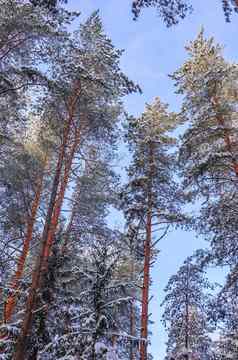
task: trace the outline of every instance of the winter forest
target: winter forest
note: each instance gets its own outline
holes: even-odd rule
[[[238,124],[238,65],[237,60],[238,0],[0,0],[0,360],[238,360]]]

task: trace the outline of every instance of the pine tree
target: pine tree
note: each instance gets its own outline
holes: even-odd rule
[[[177,186],[172,177],[172,169],[174,164],[173,157],[169,151],[174,144],[174,139],[168,134],[176,127],[176,116],[172,113],[168,113],[167,106],[162,104],[157,97],[152,105],[147,105],[146,110],[139,119],[130,118],[128,122],[128,128],[126,136],[129,143],[132,154],[132,162],[128,170],[129,182],[125,189],[124,196],[124,210],[128,224],[136,229],[137,234],[142,236],[137,236],[137,240],[142,239],[142,242],[136,245],[144,262],[142,296],[141,325],[141,339],[140,352],[141,360],[147,359],[148,330],[149,316],[148,310],[149,304],[150,268],[156,257],[155,245],[159,238],[163,237],[167,231],[169,225],[178,221],[179,217],[178,213],[180,196]]]
[[[206,305],[208,301],[207,291],[211,288],[201,269],[188,258],[179,270],[177,274],[171,277],[165,289],[166,295],[162,304],[165,308],[163,316],[163,321],[168,331],[167,354],[167,358],[173,357],[177,359],[196,359],[205,360],[211,359],[211,340],[209,337],[210,330],[206,312]]]
[[[196,39],[187,48],[189,58],[178,71],[174,73],[172,77],[176,82],[178,92],[184,95],[182,111],[182,116],[187,127],[181,140],[180,157],[181,172],[184,178],[184,187],[190,194],[193,200],[198,199],[203,203],[198,222],[198,229],[211,241],[211,256],[217,264],[236,262],[235,257],[236,246],[233,240],[236,230],[233,221],[237,207],[236,203],[237,165],[237,128],[235,122],[236,117],[237,85],[237,65],[226,62],[222,55],[220,46],[215,44],[213,39],[206,40],[202,30]]]
[[[5,175],[1,177],[2,201],[1,206],[1,210],[4,221],[1,224],[1,242],[3,246],[2,256],[5,260],[5,265],[9,270],[4,273],[4,280],[1,285],[2,291],[3,310],[1,318],[7,331],[1,332],[1,342],[4,338],[6,343],[10,343],[11,334],[10,336],[11,328],[17,322],[17,329],[20,326],[19,315],[25,300],[24,294],[29,283],[29,279],[32,269],[32,260],[37,252],[41,226],[41,217],[44,212],[44,202],[47,197],[46,191],[43,189],[49,185],[49,180],[45,176],[48,172],[48,159],[52,151],[52,146],[55,145],[54,140],[50,137],[50,133],[45,130],[43,136],[39,118],[32,118],[26,125],[26,129],[19,134],[18,145],[18,152],[12,151],[5,151],[5,155],[1,165],[1,172]],[[10,145],[4,144],[1,149],[11,149]],[[44,139],[47,135],[47,141]]]
[[[71,214],[73,213],[72,222],[67,224],[65,230],[57,235],[59,240],[56,251],[51,257],[52,266],[49,270],[52,274],[53,279],[46,280],[45,288],[54,289],[49,311],[45,319],[44,333],[40,332],[41,341],[38,356],[42,359],[66,357],[88,359],[99,359],[111,355],[116,359],[118,352],[123,353],[127,337],[124,329],[123,314],[130,300],[127,289],[130,285],[127,279],[122,278],[123,260],[121,256],[123,250],[120,232],[107,228],[106,219],[109,205],[115,202],[115,184],[116,178],[110,170],[107,155],[104,163],[98,156],[98,152],[95,152],[96,147],[90,144],[90,155],[86,160],[86,165],[82,175],[78,177],[74,192]],[[39,334],[36,339],[39,343]],[[60,322],[54,320],[60,318]],[[31,348],[35,347],[33,342]],[[70,224],[70,234],[68,232]]]
[[[175,80],[178,88],[178,92],[184,94],[183,110],[182,114],[188,126],[182,138],[182,143],[180,153],[180,162],[184,179],[184,188],[190,192],[192,199],[198,199],[202,203],[196,222],[196,229],[209,240],[210,246],[207,252],[201,251],[199,257],[203,253],[202,258],[203,264],[228,265],[229,274],[223,290],[219,295],[221,302],[223,298],[223,306],[216,307],[218,313],[213,316],[216,318],[225,311],[225,303],[235,300],[229,293],[232,279],[233,285],[237,280],[237,228],[236,224],[237,204],[237,182],[238,178],[237,165],[237,129],[235,121],[237,112],[236,106],[237,98],[237,65],[228,63],[223,57],[221,46],[215,44],[213,39],[206,40],[202,30],[196,39],[187,47],[190,57],[180,69],[172,76]],[[221,339],[219,346],[223,347],[227,338],[227,347],[231,338],[225,335]],[[222,353],[226,353],[223,348]]]
[[[5,289],[9,288],[8,295],[4,297],[5,305],[5,312],[4,321],[9,322],[14,311],[17,299],[13,292],[19,291],[18,286],[22,277],[32,240],[35,236],[33,230],[36,225],[41,195],[43,187],[43,176],[45,159],[42,158],[41,150],[33,146],[27,133],[31,128],[29,118],[34,117],[36,128],[40,128],[42,119],[38,112],[42,104],[42,96],[48,92],[52,83],[42,68],[42,62],[45,61],[45,69],[50,69],[51,49],[66,36],[62,25],[72,18],[71,14],[61,9],[60,21],[58,16],[53,16],[43,9],[36,9],[24,1],[2,1],[1,5],[0,26],[1,30],[0,43],[0,56],[1,60],[0,81],[1,137],[1,153],[2,159],[1,170],[8,174],[8,180],[5,174],[0,181],[2,185],[1,191],[4,198],[1,211],[7,215],[5,223],[2,228],[5,243],[4,254],[12,266],[4,285]],[[41,140],[36,138],[32,141]]]
[[[34,313],[37,308],[37,290],[43,289],[43,279],[47,275],[50,256],[54,243],[56,231],[59,225],[62,208],[67,189],[70,182],[74,158],[82,146],[84,139],[98,139],[102,138],[109,143],[113,140],[113,131],[121,109],[120,98],[124,95],[139,89],[120,71],[119,62],[121,52],[115,49],[108,38],[104,35],[101,22],[96,12],[80,28],[80,32],[76,32],[73,38],[66,41],[65,47],[60,46],[53,73],[57,87],[55,92],[46,100],[46,104],[51,110],[50,114],[58,123],[57,133],[61,140],[57,150],[56,163],[52,183],[52,188],[49,194],[49,202],[44,227],[42,233],[40,253],[35,263],[32,278],[32,282],[29,292],[26,309],[22,325],[21,333],[18,339],[15,359],[20,359],[25,352],[27,340],[27,334],[31,331]]]
[[[139,238],[140,234],[137,234],[137,230],[132,224],[126,227],[126,234],[123,241],[125,243],[124,256],[122,263],[122,270],[120,267],[120,274],[124,268],[124,276],[131,285],[130,286],[128,293],[131,299],[128,307],[126,310],[126,319],[123,321],[124,327],[127,325],[127,332],[129,335],[129,340],[127,348],[127,356],[129,360],[135,360],[139,359],[140,328],[140,307],[141,289],[142,283],[141,274],[143,270],[143,258],[140,246],[138,247],[142,242]]]
[[[70,22],[74,16],[62,9],[60,16],[54,16],[44,9],[39,7],[35,7],[27,2],[21,0],[7,1],[3,0],[1,3],[0,26],[0,61],[1,65],[0,72],[0,98],[1,120],[1,141],[11,141],[14,134],[27,116],[26,112],[29,107],[30,92],[35,91],[34,96],[38,97],[40,91],[46,91],[49,85],[49,79],[47,75],[54,46],[66,36],[64,24]],[[30,101],[31,106],[34,102]],[[44,67],[41,66],[44,61]],[[7,105],[11,102],[11,106]]]

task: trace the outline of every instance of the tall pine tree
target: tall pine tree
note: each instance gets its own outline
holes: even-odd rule
[[[171,147],[176,143],[170,134],[176,125],[176,115],[168,112],[166,105],[162,104],[159,98],[156,98],[152,105],[147,105],[144,113],[138,118],[129,118],[128,123],[126,136],[132,155],[132,162],[128,170],[129,182],[125,188],[124,197],[124,207],[127,223],[136,230],[137,236],[136,235],[137,247],[144,261],[143,270],[142,302],[141,317],[141,332],[140,355],[141,360],[147,360],[149,313],[149,303],[150,271],[151,266],[156,257],[157,253],[155,246],[159,239],[165,235],[170,224],[176,223],[179,219],[179,210],[181,197],[172,175],[174,168],[174,158],[171,152]]]

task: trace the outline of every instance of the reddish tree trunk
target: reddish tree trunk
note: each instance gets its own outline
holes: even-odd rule
[[[226,130],[225,129],[224,139],[226,146],[232,157],[232,163],[233,169],[235,173],[235,174],[238,178],[238,164],[234,158],[233,159],[233,154],[231,140],[229,134],[230,133]],[[218,120],[220,125],[224,126],[224,121],[222,117],[219,117]]]
[[[143,280],[142,301],[141,324],[141,334],[140,355],[140,360],[147,360],[148,334],[148,317],[149,297],[150,275],[151,249],[152,243],[152,188],[153,166],[153,144],[150,144],[149,155],[149,163],[150,168],[149,173],[148,196],[148,203],[146,225],[146,238],[144,246],[144,259]]]
[[[50,231],[51,223],[56,201],[58,189],[60,181],[61,173],[63,166],[64,159],[66,154],[66,149],[68,144],[70,132],[74,117],[80,89],[80,82],[76,86],[74,95],[72,97],[69,103],[69,115],[64,129],[63,138],[59,153],[52,189],[43,232],[41,242],[41,247],[40,256],[36,260],[36,262],[32,277],[32,282],[30,290],[27,298],[25,315],[23,321],[21,331],[17,341],[15,354],[14,355],[13,360],[21,360],[25,359],[25,350],[27,342],[27,337],[32,327],[33,313],[37,300],[37,292],[39,289],[42,267],[44,263],[45,258],[44,257],[46,249],[49,231]]]
[[[134,301],[135,303],[134,295],[133,297],[130,304],[130,335],[133,337],[135,337],[136,332],[135,331],[136,324],[135,323],[135,316]],[[134,278],[134,256],[133,245],[133,241],[131,238],[130,247],[131,265],[130,271],[131,273],[130,279],[133,284]],[[130,342],[130,348],[129,359],[131,360],[135,360],[135,339],[131,339]]]
[[[64,171],[63,178],[61,182],[59,193],[57,197],[56,203],[54,209],[53,215],[50,228],[48,235],[47,242],[44,253],[44,262],[42,266],[42,271],[47,271],[47,261],[48,261],[52,246],[55,234],[58,224],[64,198],[66,189],[68,184],[71,170],[74,156],[80,141],[80,132],[79,128],[76,132],[74,141],[70,149],[68,158],[66,160]]]
[[[234,158],[233,152],[231,139],[230,138],[229,131],[226,129],[224,129],[224,140],[228,151],[231,155],[232,159],[232,166],[235,173],[236,177],[238,177],[238,164],[236,160]],[[223,116],[219,115],[216,118],[219,125],[225,127],[225,122]],[[215,97],[213,97],[212,102],[213,104],[216,109],[219,104],[219,102],[217,98]],[[238,4],[238,0],[237,1],[237,6]],[[217,110],[215,109],[214,109],[215,111]]]
[[[24,240],[22,252],[18,260],[17,264],[17,268],[11,282],[11,286],[12,294],[8,296],[5,305],[5,317],[4,322],[6,323],[10,321],[13,312],[16,304],[16,297],[17,299],[16,292],[18,288],[20,280],[21,280],[25,265],[26,260],[28,255],[31,241],[32,240],[33,230],[36,219],[37,212],[39,207],[42,190],[43,180],[43,173],[39,180],[36,191],[34,200],[32,206],[30,219],[29,220],[27,226],[26,236]]]
[[[144,255],[145,259],[144,262],[143,279],[142,302],[141,325],[141,336],[140,359],[143,360],[147,360],[147,350],[148,328],[148,309],[149,293],[150,273],[150,269],[151,247],[151,222],[152,224],[151,217],[151,209],[148,210],[147,219],[147,225],[146,234],[147,232],[146,239],[144,249]]]

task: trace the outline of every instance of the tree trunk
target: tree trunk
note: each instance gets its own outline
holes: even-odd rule
[[[18,290],[20,280],[21,280],[25,265],[26,260],[29,252],[30,244],[32,240],[33,230],[36,219],[37,212],[39,207],[42,190],[43,184],[43,180],[44,174],[42,174],[38,182],[34,200],[32,205],[31,214],[29,221],[28,220],[26,235],[23,243],[23,247],[22,252],[18,260],[17,264],[17,268],[11,282],[11,286],[12,294],[9,295],[6,301],[5,308],[5,315],[4,322],[6,323],[10,321],[12,315],[15,308],[17,297],[16,291]],[[44,164],[46,164],[46,159]]]
[[[59,192],[56,201],[52,218],[50,229],[48,234],[47,243],[45,248],[44,257],[42,265],[39,283],[39,289],[42,289],[43,284],[42,283],[44,276],[48,271],[48,261],[51,254],[51,251],[60,216],[61,211],[65,195],[66,189],[68,184],[74,156],[80,141],[80,131],[78,128],[75,133],[75,138],[72,145],[69,150],[69,156],[65,159],[65,163],[63,177],[60,186]],[[44,313],[44,318],[46,321],[48,312],[48,305]]]
[[[130,334],[131,336],[135,336],[135,321],[134,306],[134,302],[132,299],[130,306]],[[135,360],[134,353],[134,345],[135,341],[136,340],[132,339],[130,341],[130,360]]]
[[[142,301],[141,324],[141,334],[140,355],[140,360],[147,360],[148,336],[148,313],[149,297],[150,275],[151,248],[152,236],[152,189],[153,167],[153,146],[152,142],[149,146],[149,166],[150,168],[149,173],[148,196],[148,203],[146,225],[146,238],[144,246],[144,259],[143,280]]]
[[[80,89],[80,83],[78,83],[75,89],[75,93],[70,100],[69,105],[69,115],[64,129],[63,138],[59,153],[52,189],[47,213],[41,241],[41,248],[40,255],[41,256],[37,257],[35,266],[32,277],[32,282],[30,290],[27,298],[25,315],[23,321],[20,334],[17,341],[16,347],[16,351],[14,355],[13,360],[22,360],[26,358],[25,354],[25,350],[27,342],[27,336],[28,336],[32,326],[33,317],[33,313],[37,300],[37,293],[39,289],[42,267],[45,261],[45,255],[47,244],[48,237],[49,233],[57,195],[64,160],[69,139],[69,136],[74,117]]]
[[[229,131],[225,128],[224,131],[224,141],[228,151],[231,155],[232,159],[232,166],[235,173],[236,177],[238,177],[238,164],[235,158],[234,157],[232,146],[232,143],[230,138]],[[223,127],[225,127],[225,121],[222,115],[217,115],[216,117],[218,124],[222,126]],[[217,106],[218,108],[219,102],[217,98],[218,97],[213,97],[212,100],[212,104],[213,102],[215,113],[216,111]],[[238,0],[237,0],[237,4],[238,4]]]
[[[187,273],[186,286],[185,303],[185,322],[186,320],[185,327],[185,348],[187,352],[186,357],[187,355],[186,359],[188,359],[189,341],[189,300],[188,296],[189,286],[190,278],[189,280],[190,274],[189,269],[189,265],[187,262]]]
[[[64,199],[66,189],[68,184],[74,156],[80,141],[80,129],[77,129],[75,134],[75,138],[73,143],[70,149],[68,158],[66,160],[64,171],[63,178],[61,182],[59,193],[57,197],[56,203],[55,205],[50,228],[48,235],[47,242],[44,253],[44,262],[42,265],[42,272],[47,272],[47,264],[52,246],[54,239],[55,233],[57,228],[62,207]]]
[[[132,301],[131,299],[130,308],[130,335],[133,337],[135,337],[135,318],[134,299],[134,295]],[[130,245],[131,264],[131,281],[133,284],[134,278],[134,257],[133,244],[133,240],[131,240]],[[130,341],[130,352],[129,359],[131,360],[135,360],[134,351],[134,347],[135,341],[136,340],[132,339]]]

